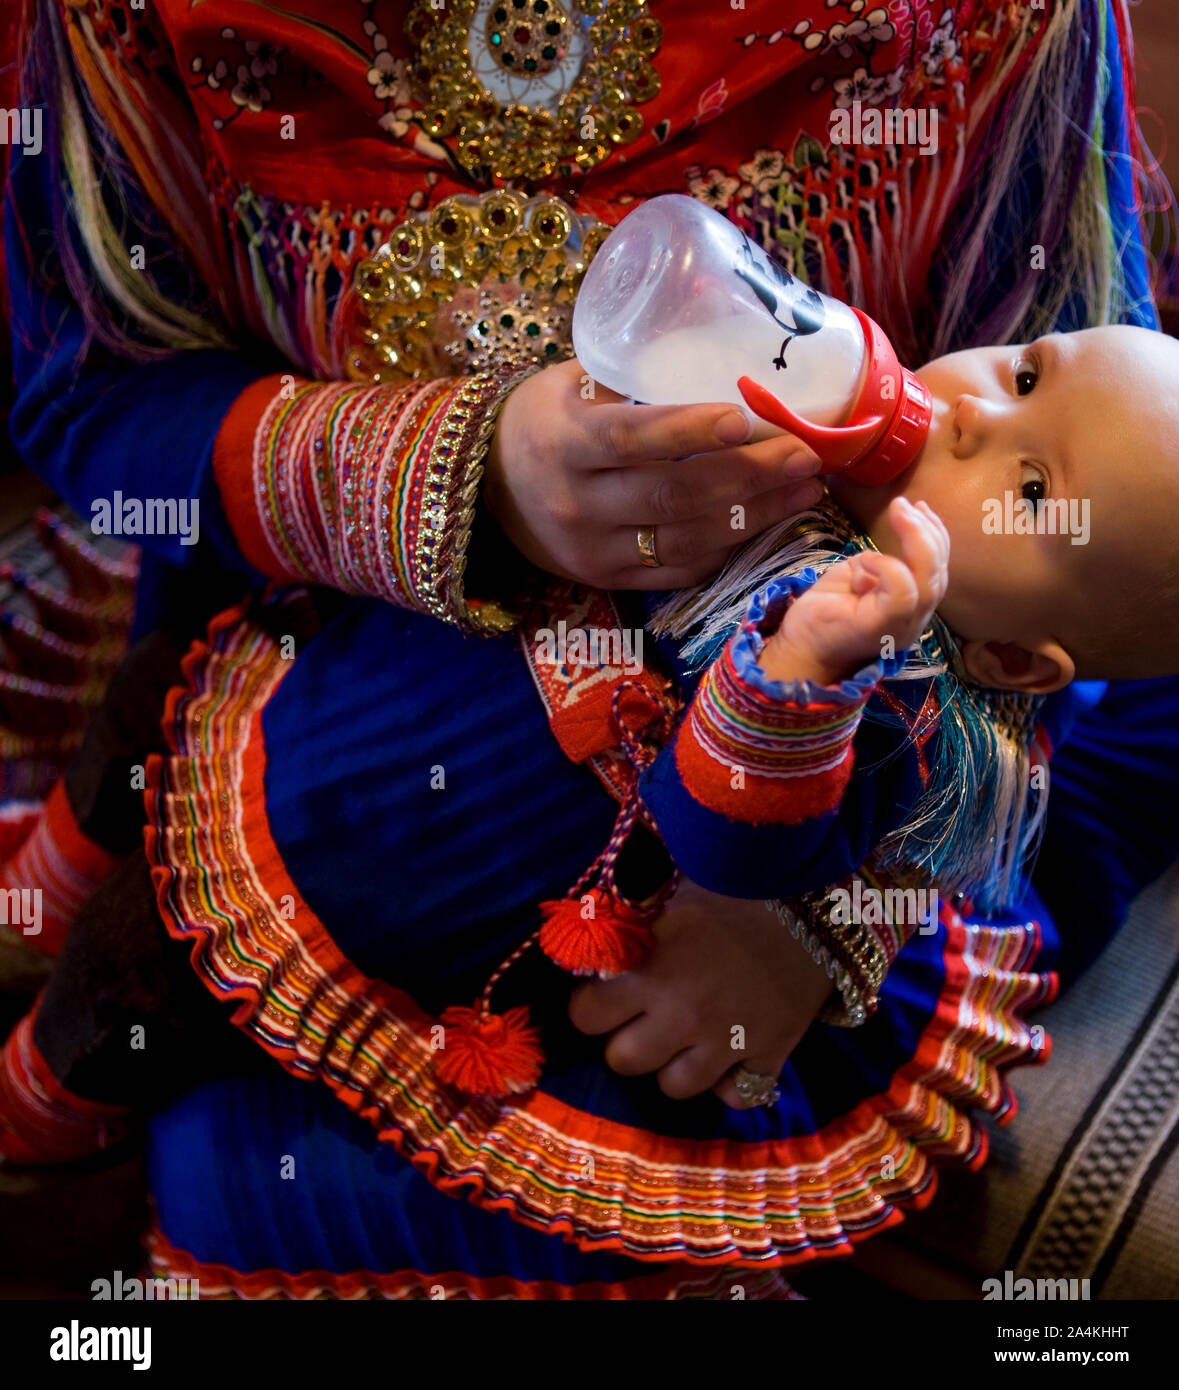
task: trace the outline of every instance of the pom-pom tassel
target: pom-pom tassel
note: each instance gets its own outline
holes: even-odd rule
[[[542,923],[539,940],[542,951],[560,968],[579,976],[612,976],[631,970],[644,959],[652,945],[651,912],[629,905],[600,885],[577,896],[541,903]]]
[[[490,1012],[490,998],[497,981],[536,942],[559,967],[577,975],[611,975],[625,972],[642,961],[654,941],[650,922],[675,886],[675,876],[653,904],[642,908],[627,902],[615,888],[614,863],[639,811],[637,773],[632,773],[630,789],[621,806],[608,846],[565,898],[540,904],[542,925],[493,972],[476,1007],[451,1006],[440,1015],[446,1041],[435,1057],[434,1070],[439,1080],[467,1094],[499,1098],[533,1089],[540,1079],[545,1059],[538,1031],[531,1025],[527,1007],[517,1006],[500,1015]],[[667,714],[664,705],[630,681],[615,689],[611,707],[633,769],[650,758],[630,724],[637,718],[645,729],[654,715]],[[643,697],[634,708],[622,709],[622,698],[636,691]]]
[[[484,1007],[450,1006],[441,1015],[440,1020],[445,1030],[445,1043],[435,1057],[435,1074],[445,1083],[467,1094],[499,1098],[533,1089],[538,1081],[545,1062],[538,1031],[530,1023],[528,1009],[524,1006],[513,1007],[501,1015],[492,1013]]]

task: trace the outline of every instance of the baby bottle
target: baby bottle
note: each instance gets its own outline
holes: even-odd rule
[[[864,485],[879,485],[896,476],[918,456],[928,434],[933,405],[926,385],[900,364],[883,330],[863,313],[810,288],[774,262],[727,219],[694,198],[672,194],[651,199],[626,216],[600,247],[586,274],[575,304],[572,333],[576,356],[591,377],[620,394],[649,404],[686,404],[743,400],[762,420],[803,440],[823,461],[822,473],[842,472]],[[776,430],[760,426],[754,437],[766,437]]]

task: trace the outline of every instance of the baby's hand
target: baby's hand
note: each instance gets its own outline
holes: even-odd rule
[[[889,519],[901,541],[903,560],[873,551],[862,552],[827,569],[813,586],[790,606],[778,630],[767,641],[759,663],[769,679],[806,680],[829,686],[849,677],[864,665],[881,659],[885,638],[891,638],[893,651],[899,654],[922,634],[946,591],[950,538],[942,522],[924,500],[915,506],[899,496],[890,503]]]

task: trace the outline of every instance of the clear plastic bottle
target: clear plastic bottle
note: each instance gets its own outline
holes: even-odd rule
[[[883,332],[864,314],[810,288],[774,262],[729,221],[693,197],[666,194],[648,201],[626,216],[598,250],[578,293],[572,331],[577,358],[592,377],[618,393],[650,404],[745,403],[777,429],[791,430],[823,457],[826,472],[847,470],[861,481],[879,482],[898,473],[918,454],[928,431],[931,407],[926,387],[899,365]]]

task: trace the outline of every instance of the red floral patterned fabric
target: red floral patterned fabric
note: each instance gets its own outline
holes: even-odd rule
[[[557,196],[580,212],[615,223],[637,198],[685,191],[718,208],[823,289],[860,303],[903,343],[905,327],[890,287],[902,284],[919,293],[961,174],[963,151],[984,123],[996,76],[1013,55],[1027,62],[1044,15],[993,1],[748,0],[740,10],[713,0],[559,0],[503,0],[510,18],[544,5],[566,35],[611,15],[641,31],[646,52],[582,57],[598,64],[587,156],[580,163],[531,106],[517,105],[510,139],[491,150],[489,104],[456,130],[429,135],[440,92],[454,103],[453,84],[485,72],[495,9],[490,0],[460,0],[440,11],[395,0],[290,0],[284,5],[158,0],[142,12],[119,0],[71,0],[62,6],[76,60],[100,112],[121,139],[142,182],[225,299],[226,312],[279,345],[310,374],[339,375],[339,325],[330,324],[332,291],[400,219],[452,195],[504,184]],[[831,145],[830,115],[855,103],[938,110],[938,154],[893,145],[877,148]],[[465,47],[435,32],[453,14],[472,14]],[[210,189],[221,219],[208,220]],[[560,80],[550,105],[560,113]]]

